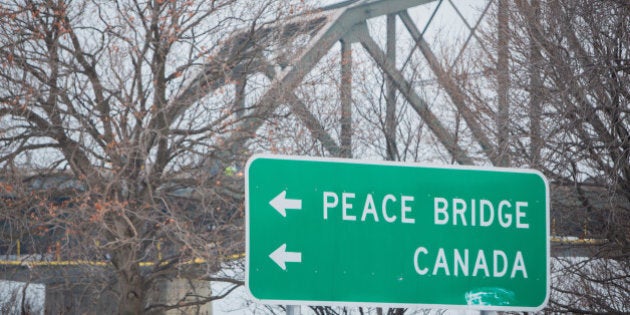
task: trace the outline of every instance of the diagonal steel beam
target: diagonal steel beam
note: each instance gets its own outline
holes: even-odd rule
[[[287,100],[291,107],[293,112],[304,124],[311,133],[324,147],[332,156],[339,157],[344,156],[341,149],[330,135],[321,124],[317,118],[313,115],[307,107],[294,93],[287,94]]]
[[[279,100],[284,98],[301,83],[304,77],[344,34],[351,30],[354,25],[364,22],[368,19],[392,13],[436,0],[390,0],[388,1],[363,1],[355,3],[331,13],[328,23],[320,29],[303,52],[293,62],[291,66],[285,68],[276,78],[267,91],[261,98],[250,114],[245,117],[233,133],[222,142],[230,148],[221,148],[217,151],[226,151],[222,155],[231,153],[236,154],[238,150],[242,150],[246,141],[250,140],[266,119],[279,105]]]
[[[491,160],[494,165],[498,163],[494,146],[478,122],[473,112],[466,104],[467,98],[459,86],[447,72],[442,67],[437,58],[430,48],[427,42],[423,39],[422,35],[409,15],[407,11],[403,11],[398,14],[403,23],[415,41],[417,46],[425,57],[431,69],[437,77],[440,84],[443,87],[466,122],[474,137],[481,147],[486,156]]]
[[[489,58],[493,59],[492,55],[489,52],[477,34],[477,29],[483,19],[488,11],[493,1],[494,0],[489,0],[484,9],[477,20],[474,26],[471,27],[455,4],[450,0],[449,2],[459,16],[470,32],[464,43],[457,56],[453,61],[449,68],[449,73],[453,69],[467,47],[472,37],[474,37],[477,41],[477,42],[487,55]]]
[[[421,34],[424,34],[427,30],[428,28],[431,24],[433,20],[441,6],[443,2],[443,0],[439,0],[439,1],[433,11],[427,22],[426,22]],[[403,64],[402,69],[404,70],[411,60],[415,51],[417,47],[418,46],[414,46],[409,53],[407,57],[407,58]]]
[[[356,25],[354,33],[359,39],[362,45],[379,66],[391,79],[401,93],[411,105],[412,107],[424,121],[434,134],[459,164],[465,164],[472,165],[473,161],[457,143],[455,137],[442,125],[437,117],[432,113],[427,104],[413,89],[410,83],[405,79],[403,75],[388,59],[386,55],[378,45],[371,37],[368,32],[366,23]]]
[[[256,132],[279,105],[291,95],[293,90],[300,84],[306,75],[332,47],[342,36],[346,32],[347,28],[344,23],[339,23],[339,17],[344,14],[347,10],[340,10],[335,18],[333,19],[334,23],[329,23],[321,29],[314,37],[304,51],[295,59],[293,63],[282,70],[275,78],[271,84],[270,88],[261,97],[250,113],[243,117],[242,121],[229,136],[221,141],[223,145],[215,151],[215,155],[220,157],[238,154],[244,149],[244,144],[255,135]]]
[[[294,92],[291,92],[286,95],[287,101],[291,107],[293,113],[298,117],[311,133],[324,147],[332,156],[338,157],[342,156],[342,151],[335,141],[308,108],[299,98]],[[271,66],[263,67],[264,75],[272,81],[276,76]]]

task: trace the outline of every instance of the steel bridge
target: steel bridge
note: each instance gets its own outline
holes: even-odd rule
[[[214,165],[219,161],[227,161],[244,151],[248,143],[281,106],[286,105],[290,112],[330,156],[353,158],[353,124],[357,110],[354,96],[356,79],[353,75],[357,56],[368,57],[382,75],[385,82],[384,97],[385,105],[382,134],[385,145],[385,158],[389,160],[400,159],[397,144],[397,114],[403,107],[416,114],[454,163],[471,165],[477,163],[508,167],[509,163],[504,153],[508,137],[507,118],[507,102],[499,102],[494,110],[497,118],[490,129],[480,121],[471,108],[469,97],[462,89],[454,70],[472,45],[495,61],[500,69],[502,58],[493,55],[484,45],[477,31],[483,20],[497,18],[490,10],[495,0],[480,0],[475,2],[477,11],[473,18],[467,17],[461,7],[471,1],[445,0],[348,0],[257,28],[236,32],[221,42],[214,55],[191,76],[168,104],[166,116],[174,120],[183,115],[186,110],[204,98],[227,86],[233,86],[233,115],[237,116],[239,124],[221,140],[209,157]],[[296,92],[305,79],[326,57],[338,53],[339,84],[335,94],[340,103],[332,105],[339,118],[334,132],[322,122],[316,111]],[[68,261],[59,256],[49,261],[3,260],[0,265],[4,270],[11,270],[17,281],[29,278],[25,268],[47,268],[53,278],[61,267],[69,272],[82,266],[107,269],[108,261]],[[454,45],[450,62],[443,62],[436,52],[436,45],[425,34],[444,10],[448,10],[453,23],[459,24],[463,30],[461,40]],[[587,251],[590,246],[600,244],[599,240],[553,237],[552,242],[552,254],[556,256],[572,255],[576,248]],[[459,114],[474,145],[463,146],[451,121],[443,119],[441,113],[446,107]],[[252,91],[247,83],[262,76],[266,78],[264,92],[253,102],[248,95]],[[417,80],[409,66],[410,60],[419,60],[429,80]],[[571,235],[576,229],[571,222],[562,222],[552,228],[552,234]],[[438,100],[426,98],[423,90],[429,82],[445,96]],[[498,91],[499,97],[507,94],[507,87]],[[426,13],[418,19],[417,9]],[[195,265],[204,261],[190,261]],[[239,254],[227,259],[238,259]],[[499,28],[504,21],[498,20]],[[259,49],[268,46],[274,49]]]
[[[496,123],[496,133],[491,137],[468,105],[470,101],[459,84],[454,69],[468,49],[474,45],[491,58],[492,54],[484,45],[477,32],[479,26],[486,19],[495,19],[496,15],[490,13],[494,0],[480,0],[475,2],[476,10],[472,18],[464,13],[471,1],[445,0],[347,0],[254,29],[238,31],[222,41],[212,57],[191,76],[167,106],[168,118],[183,115],[186,109],[207,96],[226,86],[234,85],[234,115],[239,116],[240,124],[229,133],[209,158],[224,160],[239,155],[249,141],[281,105],[286,104],[291,112],[332,157],[353,157],[353,122],[356,104],[353,100],[353,62],[360,48],[384,76],[385,86],[384,138],[387,159],[394,160],[399,158],[396,147],[397,125],[396,115],[401,106],[408,106],[428,128],[455,163],[472,165],[476,160],[498,166],[507,166],[501,153],[507,130],[500,119]],[[330,54],[339,54],[339,81],[338,98],[339,132],[335,134],[325,127],[317,113],[295,92],[306,77]],[[455,46],[450,63],[442,62],[434,51],[436,45],[426,38],[426,33],[445,10],[450,12],[449,18],[463,29],[462,40]],[[478,150],[472,154],[459,142],[451,123],[440,118],[439,110],[444,107],[451,107],[460,114]],[[419,57],[430,79],[445,95],[438,104],[423,97],[422,88],[427,86],[426,80],[419,83],[408,66],[411,59]],[[9,260],[0,261],[0,265],[29,267],[86,265],[105,266],[104,261],[67,261],[59,256],[49,261],[33,262]],[[251,104],[247,104],[248,82],[257,76],[264,76],[268,83],[260,97]],[[557,227],[554,220],[552,235],[573,235],[581,229],[580,223],[558,222]],[[586,246],[600,242],[595,240],[553,238],[553,243],[559,246],[574,245]],[[54,185],[78,185],[74,179],[53,180]],[[417,12],[418,8],[424,10],[423,18]],[[260,49],[269,46],[273,49]]]
[[[505,164],[499,149],[507,137],[505,127],[499,121],[497,141],[493,141],[468,105],[468,96],[462,91],[452,70],[473,41],[488,53],[476,32],[482,20],[493,17],[488,13],[493,0],[478,2],[481,11],[473,21],[467,21],[456,0],[351,0],[321,8],[312,12],[288,18],[280,23],[265,26],[258,29],[238,32],[225,40],[212,59],[200,69],[175,96],[169,105],[169,117],[180,116],[187,107],[226,85],[235,84],[234,108],[242,123],[222,141],[226,145],[216,150],[215,155],[221,156],[223,152],[238,153],[281,104],[288,104],[292,113],[331,156],[352,157],[353,90],[353,55],[360,46],[384,75],[386,82],[385,138],[387,159],[396,159],[397,107],[410,106],[454,161],[460,164],[473,164],[473,159],[458,141],[453,127],[443,121],[418,89],[423,82],[416,82],[406,67],[411,59],[421,55],[433,79],[448,97],[448,104],[436,104],[441,107],[452,106],[460,113],[481,152],[481,158],[496,166]],[[317,115],[295,92],[308,74],[312,72],[325,56],[339,53],[340,83],[337,93],[340,104],[339,134],[335,136],[323,126]],[[424,34],[436,16],[446,8],[455,13],[452,21],[463,26],[467,35],[457,49],[458,53],[451,64],[442,63]],[[245,82],[258,75],[263,75],[270,83],[255,104],[246,104],[248,89]],[[416,8],[423,8],[432,12],[426,20],[417,21],[410,12]],[[259,47],[274,46],[273,54],[265,54]],[[385,35],[385,50],[377,41]],[[396,29],[397,25],[404,25],[405,34]],[[399,51],[405,51],[408,55],[401,59]],[[403,101],[397,101],[396,93],[402,96]],[[377,20],[380,26],[370,28]]]

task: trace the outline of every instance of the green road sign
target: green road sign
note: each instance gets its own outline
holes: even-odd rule
[[[249,160],[246,172],[246,286],[255,298],[269,303],[343,305],[419,306],[439,308],[459,308],[493,310],[538,310],[547,303],[549,282],[549,193],[547,181],[539,172],[519,169],[423,166],[395,163],[376,163],[337,159],[317,159],[258,155]]]

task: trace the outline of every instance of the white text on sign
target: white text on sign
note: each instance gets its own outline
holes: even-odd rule
[[[435,253],[422,245],[413,252],[413,266],[417,274],[422,276],[426,275],[501,277],[508,276],[512,278],[519,276],[527,279],[527,270],[524,257],[519,250],[512,257],[508,257],[504,250],[494,249],[488,259],[486,252],[480,249],[473,254],[468,248],[447,250],[439,247]],[[529,229],[526,210],[529,204],[525,201],[517,201],[501,200],[495,203],[485,198],[472,199],[433,197],[433,224],[438,225],[447,225],[467,227],[487,227],[498,225],[503,228]],[[323,219],[328,221],[330,217],[339,217],[343,221],[365,221],[394,223],[415,224],[416,220],[414,214],[414,196],[390,193],[376,199],[371,193],[361,195],[354,192],[342,192],[324,191],[322,195],[323,209]],[[434,263],[432,268],[425,265],[427,257]],[[446,254],[452,251],[452,256]]]
[[[398,198],[393,194],[386,194],[382,199],[375,201],[373,195],[368,193],[364,196],[358,196],[352,192],[343,192],[340,199],[338,193],[327,191],[323,191],[323,216],[324,220],[328,220],[329,214],[329,210],[338,208],[341,198],[341,215],[343,221],[357,221],[357,216],[360,212],[360,221],[371,220],[375,222],[379,222],[379,213],[387,223],[393,223],[400,219],[400,223],[411,224],[415,224],[415,219],[410,216],[412,211],[411,204],[414,200],[413,196],[400,195]],[[362,207],[362,211],[354,206]]]

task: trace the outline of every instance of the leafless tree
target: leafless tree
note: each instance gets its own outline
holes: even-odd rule
[[[627,312],[630,301],[630,267],[628,257],[630,249],[630,139],[628,127],[630,123],[630,5],[623,1],[531,1],[500,1],[494,12],[506,14],[502,19],[489,19],[483,30],[482,43],[492,54],[471,56],[470,68],[486,75],[462,82],[481,122],[498,117],[508,117],[506,128],[497,123],[497,133],[489,133],[501,150],[507,150],[509,166],[539,168],[552,182],[552,233],[575,236],[586,240],[569,255],[589,258],[558,258],[555,263],[550,310],[580,313]],[[507,140],[508,146],[498,144]]]
[[[88,284],[98,292],[112,292],[120,314],[141,314],[203,304],[220,297],[204,291],[184,293],[168,303],[153,297],[160,283],[177,277],[192,280],[222,280],[241,285],[240,279],[212,277],[220,265],[242,251],[242,174],[240,168],[247,156],[243,138],[226,136],[236,130],[250,108],[239,107],[230,88],[239,86],[237,72],[244,72],[255,54],[264,54],[270,42],[257,46],[255,34],[281,17],[305,9],[302,2],[229,0],[213,1],[115,1],[11,0],[0,3],[0,163],[2,169],[2,205],[3,233],[9,233],[12,240],[30,240],[31,251],[50,252],[67,260],[106,261],[105,271]],[[228,51],[219,51],[229,39],[228,33],[241,28],[241,41],[235,41]],[[226,86],[218,91],[206,87]],[[190,84],[195,79],[200,88]]]

